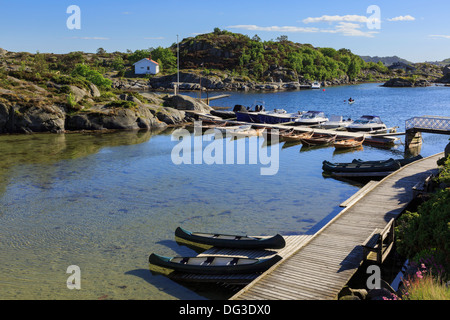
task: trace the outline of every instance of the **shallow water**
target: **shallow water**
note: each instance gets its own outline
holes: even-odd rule
[[[172,141],[170,129],[161,133],[140,132],[121,132],[101,134],[64,134],[0,135],[0,299],[211,299],[227,297],[228,292],[209,287],[182,285],[149,270],[148,255],[153,252],[165,255],[193,255],[195,250],[174,241],[174,231],[178,225],[196,231],[265,235],[278,233],[285,235],[313,233],[341,210],[338,205],[356,192],[362,185],[323,177],[321,168],[323,160],[343,162],[358,158],[371,160],[403,157],[404,147],[400,144],[390,150],[364,146],[363,150],[337,153],[333,148],[304,149],[300,145],[287,147],[283,144],[267,146],[262,138],[245,139],[247,151],[250,147],[249,140],[257,146],[258,155],[267,147],[270,154],[279,151],[279,170],[275,176],[260,175],[263,164],[247,164],[199,165],[175,165],[171,159],[171,151],[180,142]],[[425,88],[403,89],[381,88],[373,84],[328,88],[324,91],[304,91],[260,94],[232,93],[232,97],[214,101],[214,105],[231,106],[238,104],[250,105],[256,100],[265,99],[266,108],[282,107],[290,111],[313,109],[354,117],[375,112],[390,126],[404,127],[404,121],[412,116],[427,114],[450,116],[449,108],[445,104],[450,95],[450,88]],[[448,136],[425,135],[421,154],[425,156],[441,152],[448,142]],[[68,290],[66,283],[68,276],[66,269],[72,265],[80,266],[81,273],[81,290]],[[351,96],[358,101],[351,108],[342,101]],[[200,154],[209,143],[204,141],[202,147],[193,152]]]

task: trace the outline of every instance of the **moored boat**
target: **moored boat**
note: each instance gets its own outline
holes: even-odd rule
[[[350,163],[334,163],[324,160],[322,168],[323,170],[329,172],[339,172],[356,173],[379,172],[388,172],[395,171],[401,168],[400,162],[390,159],[385,161],[374,163],[376,162]]]
[[[258,120],[260,123],[273,124],[286,123],[290,122],[294,122],[302,116],[303,112],[299,111],[295,113],[288,113],[283,109],[275,109],[272,111],[259,113],[258,116]]]
[[[356,120],[345,128],[351,132],[372,132],[376,131],[378,132],[387,131],[387,126],[381,121],[380,117],[376,116],[368,115],[363,115],[361,118]]]
[[[334,142],[333,146],[337,149],[354,148],[362,146],[363,142],[365,141],[365,137],[363,136],[354,138],[346,139],[345,139],[337,141]]]
[[[417,156],[409,158],[399,159],[391,159],[393,158],[386,160],[364,161],[360,159],[355,159],[352,161],[353,163],[366,164],[380,164],[385,163],[388,161],[394,160],[400,163],[401,166],[404,166],[411,163],[424,158],[422,157],[424,156],[418,155]]]
[[[302,138],[299,140],[303,143],[302,144],[309,146],[316,145],[322,145],[329,144],[333,143],[336,139],[337,135],[321,135],[317,136],[313,136],[309,138]]]
[[[319,89],[321,88],[321,84],[317,81],[314,81],[311,85],[311,89]]]
[[[149,257],[149,263],[155,265],[162,267],[167,268],[186,273],[201,274],[242,274],[262,272],[268,269],[282,259],[278,254],[270,258],[264,259],[256,259],[237,257],[214,256],[184,257],[166,257],[153,253]]]
[[[329,119],[325,116],[324,112],[318,111],[307,111],[306,113],[302,114],[299,118],[295,119],[295,123],[298,125],[303,125],[308,126],[321,124],[327,122]]]
[[[283,135],[280,137],[283,141],[292,142],[301,141],[301,139],[306,139],[310,138],[314,135],[314,131],[309,132],[299,133],[292,132],[288,134]]]
[[[354,122],[350,119],[346,120],[344,120],[343,116],[333,115],[331,115],[329,119],[329,121],[327,121],[321,124],[321,127],[325,129],[329,129],[344,128]]]
[[[190,241],[218,247],[246,249],[282,249],[286,244],[284,239],[280,234],[270,237],[254,237],[237,235],[217,234],[213,233],[193,232],[184,229],[180,227],[175,230],[175,235],[180,238]]]

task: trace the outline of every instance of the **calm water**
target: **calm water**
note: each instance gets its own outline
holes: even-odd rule
[[[259,153],[264,148],[279,151],[279,172],[273,176],[260,175],[261,164],[225,165],[174,165],[171,160],[171,151],[178,142],[171,139],[171,129],[161,133],[125,132],[102,134],[68,134],[0,135],[0,299],[205,299],[226,298],[228,293],[209,287],[182,285],[149,270],[148,255],[153,252],[165,255],[194,255],[195,250],[174,241],[174,232],[177,226],[199,231],[269,235],[279,233],[286,235],[312,233],[340,211],[338,205],[357,191],[362,185],[322,177],[322,160],[345,162],[357,158],[372,160],[403,156],[404,148],[401,143],[389,150],[366,146],[360,151],[336,153],[334,148],[303,149],[300,145],[288,147],[282,144],[267,146],[262,139],[254,138]],[[264,100],[267,109],[284,108],[289,111],[306,110],[321,110],[329,114],[340,114],[354,118],[364,114],[377,114],[390,126],[399,126],[403,132],[405,120],[413,116],[428,114],[450,116],[450,88],[437,87],[406,89],[382,88],[374,84],[329,88],[325,90],[258,94],[233,93],[231,98],[213,101],[216,106],[252,105],[255,100]],[[424,135],[423,157],[443,151],[448,141],[448,136]],[[66,268],[77,264],[81,270],[81,290],[68,290]],[[350,97],[357,100],[351,107],[343,102]],[[202,147],[193,151],[202,153]]]

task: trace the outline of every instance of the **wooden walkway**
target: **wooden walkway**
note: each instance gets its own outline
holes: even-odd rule
[[[412,163],[404,167],[377,183],[370,186],[364,190],[364,195],[355,201],[348,202],[345,208],[332,220],[298,249],[282,260],[232,297],[231,300],[335,300],[340,291],[348,282],[360,266],[363,260],[363,251],[361,245],[371,234],[375,228],[383,229],[392,218],[396,218],[403,211],[413,198],[412,188],[432,173],[436,173],[437,167],[436,161],[444,155],[441,153]]]

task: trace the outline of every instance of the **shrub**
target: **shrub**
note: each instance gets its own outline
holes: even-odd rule
[[[121,108],[132,109],[136,107],[137,105],[137,103],[132,101],[118,100],[114,101],[113,101],[106,104],[105,107],[110,108]]]
[[[80,76],[91,82],[100,88],[110,88],[112,84],[112,81],[108,79],[103,77],[101,73],[84,64],[77,64],[71,75],[74,77]]]
[[[442,261],[447,271],[450,263],[450,189],[444,189],[436,192],[430,199],[419,206],[417,212],[408,212],[400,217],[398,227],[396,228],[397,238],[398,252],[403,255],[410,258],[425,250],[430,250],[434,249],[441,256],[446,258]]]

